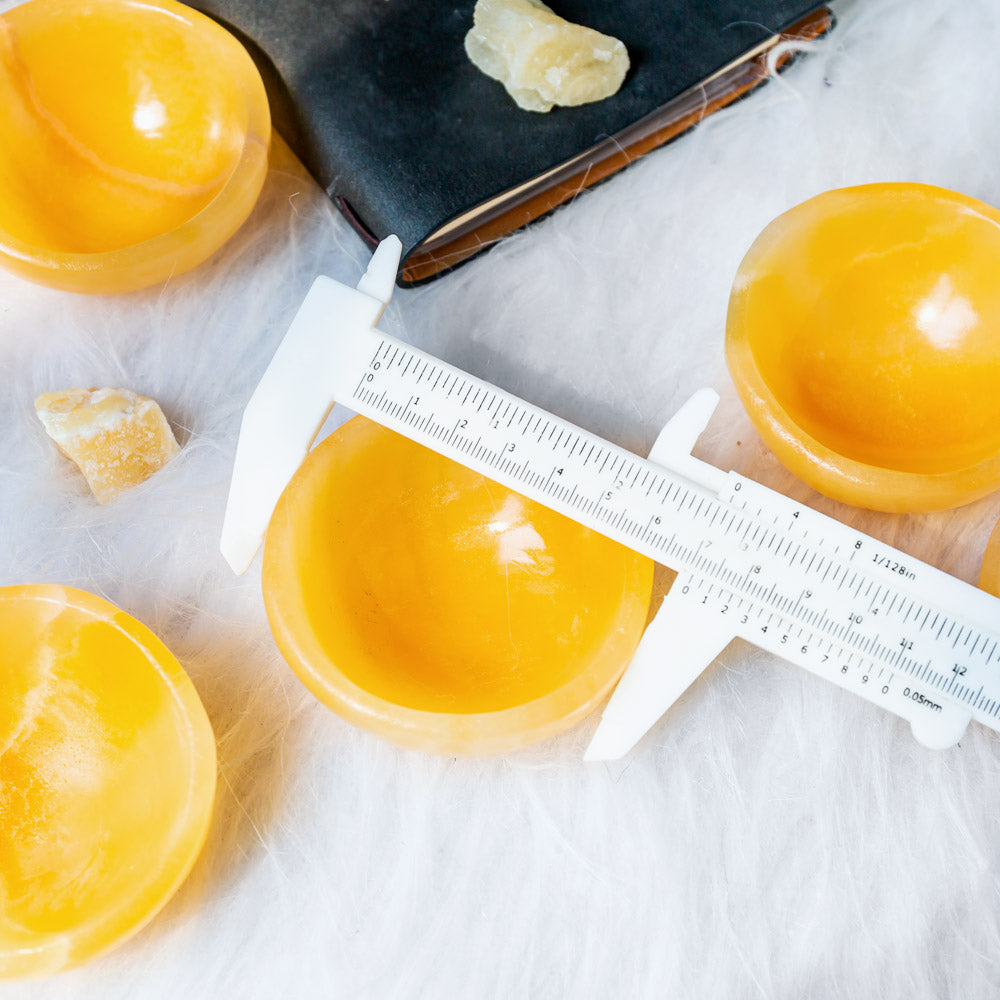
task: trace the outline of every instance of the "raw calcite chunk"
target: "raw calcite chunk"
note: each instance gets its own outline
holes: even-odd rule
[[[483,72],[501,82],[518,105],[525,110],[548,112],[555,104],[573,106],[603,99],[618,91],[629,67],[628,52],[621,41],[584,26],[573,24],[560,17],[539,0],[478,0],[474,12],[474,26],[465,37],[465,47],[470,60]]]
[[[35,409],[47,432],[65,455],[77,464],[98,501],[104,503],[115,498],[118,494],[142,482],[168,462],[179,451],[179,447],[159,405],[155,401],[123,388],[77,389],[41,394],[35,401]]]

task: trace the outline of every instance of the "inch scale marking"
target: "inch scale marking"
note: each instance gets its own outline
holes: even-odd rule
[[[903,696],[936,715],[944,710],[930,695],[937,691],[964,705],[981,721],[996,726],[1000,702],[959,679],[997,666],[1000,645],[995,635],[961,619],[955,600],[930,604],[923,596],[928,584],[960,582],[875,540],[794,503],[788,521],[775,515],[770,526],[764,520],[775,508],[772,492],[734,473],[725,474],[718,497],[568,423],[375,330],[365,371],[340,402],[532,497],[674,569],[695,574],[701,604],[721,605],[720,614],[753,613],[760,624],[743,631],[743,637],[796,662],[816,650],[815,670],[832,661],[843,676],[854,667],[871,669],[860,675],[865,685],[881,680],[878,693],[889,695],[896,673],[903,673],[924,689],[906,688]],[[807,514],[824,523],[825,539],[806,528]],[[853,609],[836,619],[830,609],[841,606]],[[794,642],[797,656],[780,648]],[[497,420],[501,407],[508,419]]]
[[[230,498],[222,546],[235,569],[249,563],[266,523],[259,513],[236,559],[240,497],[257,482],[251,471],[276,464],[250,452],[255,412],[274,409],[275,393],[293,386],[299,406],[314,405],[296,431],[291,471],[269,489],[281,491],[335,400],[678,571],[677,577],[610,702],[587,755],[592,760],[623,755],[736,635],[803,667],[909,720],[918,739],[932,747],[956,743],[971,718],[1000,730],[1000,602],[981,591],[735,473],[727,473],[691,457],[690,450],[714,408],[716,396],[703,389],[666,427],[646,460],[379,331],[374,325],[389,294],[384,275],[364,293],[322,278],[315,283],[246,412]],[[261,502],[268,517],[278,494]],[[379,249],[366,277],[379,271]],[[335,311],[349,313],[340,323],[330,323]]]

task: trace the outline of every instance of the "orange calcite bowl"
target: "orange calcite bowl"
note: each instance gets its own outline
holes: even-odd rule
[[[238,229],[252,210],[266,175],[271,118],[261,77],[248,54],[235,38],[209,18],[171,0],[31,0],[0,15],[0,264],[35,282],[79,292],[122,292],[159,282],[201,263]]]
[[[869,185],[826,192],[784,213],[761,233],[739,267],[730,298],[726,340],[727,361],[739,394],[760,435],[786,467],[822,493],[850,504],[887,511],[942,510],[975,500],[1000,485],[1000,211],[956,192],[919,184],[897,183]]]
[[[148,629],[106,601],[83,591],[57,586],[13,586],[0,588],[0,839],[0,979],[47,975],[83,962],[133,934],[163,906],[191,868],[207,833],[215,790],[215,746],[211,727],[193,686],[174,657]]]
[[[610,690],[630,660],[645,624],[652,585],[652,561],[360,416],[348,422],[311,452],[279,501],[266,536],[263,570],[264,597],[274,636],[286,660],[313,694],[348,720],[404,746],[450,754],[484,754],[514,749],[564,730],[590,712]]]

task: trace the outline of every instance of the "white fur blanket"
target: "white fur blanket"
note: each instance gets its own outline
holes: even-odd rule
[[[0,273],[0,583],[58,581],[101,593],[151,626],[183,661],[204,700],[218,738],[220,779],[215,821],[204,854],[181,891],[149,927],[115,953],[56,979],[0,986],[1,1000],[307,1000],[336,997],[378,1000],[689,998],[996,1000],[1000,985],[1000,736],[975,725],[956,749],[935,753],[916,745],[906,724],[779,660],[735,642],[628,758],[614,767],[579,763],[595,721],[523,753],[481,760],[445,759],[399,750],[345,724],[306,693],[276,652],[264,618],[257,564],[237,580],[218,555],[218,539],[241,410],[314,274],[357,280],[368,253],[296,164],[278,154],[252,221],[206,265],[164,287],[118,297],[83,297],[47,290]],[[753,434],[729,383],[721,349],[728,289],[737,265],[758,230],[784,209],[826,188],[877,180],[924,180],[1000,204],[1000,7],[996,0],[843,0],[836,30],[780,79],[442,281],[394,296],[386,327],[443,358],[642,454],[691,390],[712,384],[724,399],[698,454],[763,481],[965,579],[973,581],[1000,497],[943,515],[868,515],[823,499],[785,473]],[[31,408],[38,392],[79,385],[123,385],[158,399],[182,437],[183,453],[152,482],[100,508],[44,436]]]

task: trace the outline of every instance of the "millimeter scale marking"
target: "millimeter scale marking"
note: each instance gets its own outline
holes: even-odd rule
[[[294,384],[301,399],[313,396],[325,416],[334,400],[679,572],[605,710],[587,759],[610,759],[625,754],[732,639],[737,636],[817,674],[910,721],[917,739],[931,747],[956,743],[972,718],[1000,730],[1000,600],[870,537],[740,475],[692,458],[690,451],[718,401],[710,390],[697,392],[662,432],[648,459],[643,458],[376,329],[381,311],[349,296],[372,296],[320,277],[306,299],[274,361],[292,343],[281,366],[269,368],[254,399],[273,405],[273,387]],[[259,461],[244,444],[254,400],[247,410],[236,466],[230,504],[247,485],[246,468]],[[345,304],[352,306],[361,319],[343,320]]]

